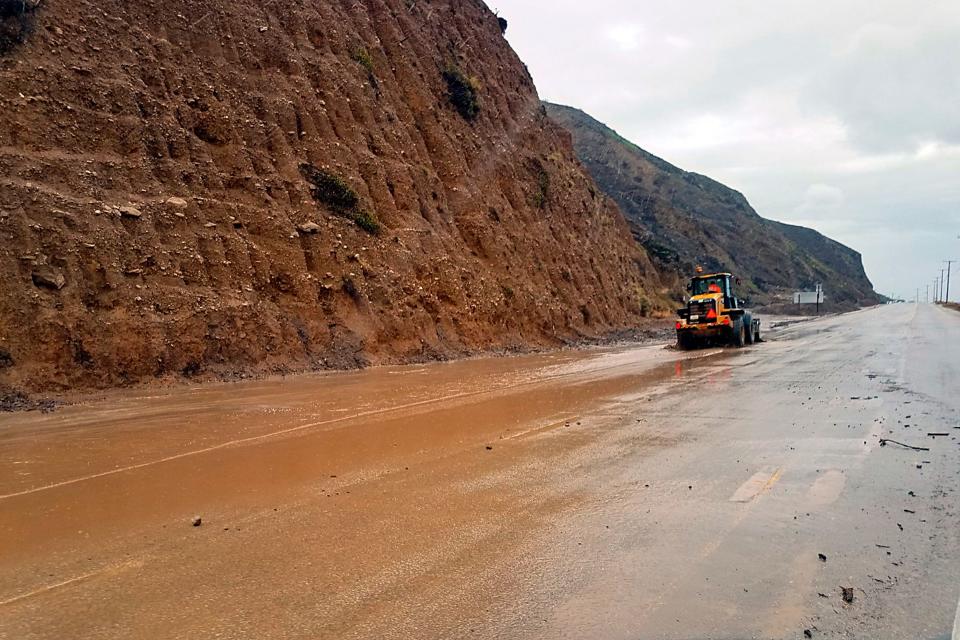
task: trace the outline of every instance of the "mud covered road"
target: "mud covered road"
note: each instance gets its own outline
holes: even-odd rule
[[[730,639],[815,637],[950,640],[960,592],[960,313],[925,305],[895,305],[785,326],[752,348],[681,353],[656,346],[481,360],[191,388],[114,393],[48,413],[0,415],[0,638],[309,638]],[[879,442],[882,437],[929,449],[923,452]]]

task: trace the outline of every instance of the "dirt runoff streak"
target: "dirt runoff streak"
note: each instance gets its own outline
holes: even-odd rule
[[[577,371],[546,376],[532,381],[506,384],[482,390],[452,394],[394,406],[382,409],[376,409],[324,420],[310,422],[300,425],[245,438],[235,439],[198,449],[184,452],[141,463],[130,465],[6,494],[0,495],[0,500],[5,500],[115,475],[237,446],[265,441],[277,437],[314,428],[336,424],[449,401],[495,393],[510,389],[523,388],[547,383],[577,375]],[[721,350],[711,350],[686,357],[687,360],[695,360],[719,354]],[[596,370],[605,371],[624,366],[623,364],[616,364]]]

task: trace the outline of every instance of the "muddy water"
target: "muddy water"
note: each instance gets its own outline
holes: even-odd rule
[[[101,398],[85,400],[52,414],[21,413],[0,416],[0,458],[10,463],[0,468],[0,497],[93,476],[230,447],[253,444],[292,435],[332,431],[345,426],[405,415],[416,415],[442,408],[467,406],[500,396],[508,406],[525,391],[588,382],[595,378],[625,378],[672,359],[655,347],[625,353],[616,351],[576,352],[508,358],[478,359],[416,367],[383,367],[360,372],[308,375],[262,381],[174,388],[148,392],[116,392]],[[523,419],[511,417],[509,409],[505,415],[487,417],[505,430]],[[590,389],[561,396],[573,406],[591,396]],[[479,428],[474,415],[453,423],[470,423]],[[685,356],[696,359],[715,352],[706,352]]]
[[[151,564],[143,546],[177,544],[191,516],[203,514],[203,536],[214,527],[223,532],[243,530],[243,522],[273,518],[280,505],[295,519],[312,512],[325,531],[332,527],[359,543],[340,542],[339,557],[351,559],[338,569],[328,566],[323,575],[362,570],[362,557],[392,559],[426,541],[439,545],[446,530],[484,539],[486,526],[478,514],[512,515],[512,525],[533,524],[571,498],[534,491],[536,509],[527,508],[519,468],[531,470],[524,441],[565,429],[603,422],[601,408],[618,397],[654,387],[723,354],[714,351],[679,355],[659,347],[476,360],[426,366],[381,368],[363,372],[172,389],[150,393],[124,392],[80,403],[50,415],[22,414],[4,417],[0,429],[0,558],[0,600],[25,606],[87,582],[103,582]],[[369,538],[385,514],[405,535]],[[550,453],[542,446],[535,468],[543,485],[553,471],[541,465]],[[315,511],[326,500],[337,500],[337,514]],[[581,445],[574,436],[561,447],[565,454]],[[411,485],[410,478],[427,472],[427,483]],[[451,498],[465,493],[473,498],[468,505]],[[426,503],[433,506],[428,514],[418,512]]]

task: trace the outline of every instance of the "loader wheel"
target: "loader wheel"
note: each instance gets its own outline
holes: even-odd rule
[[[752,317],[749,315],[745,315],[742,320],[745,330],[745,344],[752,345],[754,341],[753,325],[752,321]]]
[[[754,342],[757,343],[763,342],[762,337],[761,339],[761,334],[759,325],[758,324],[754,337]]]
[[[678,348],[681,350],[691,350],[694,346],[694,342],[693,337],[686,333],[678,333],[677,340]]]
[[[733,330],[733,345],[738,348],[744,347],[746,340],[746,328],[745,330],[743,319],[741,318],[734,321]]]

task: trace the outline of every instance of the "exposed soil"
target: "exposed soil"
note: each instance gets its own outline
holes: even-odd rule
[[[479,0],[287,0],[90,2],[63,0],[41,4],[28,37],[0,60],[0,384],[26,392],[131,384],[154,379],[356,367],[369,364],[446,358],[483,351],[535,349],[588,341],[631,329],[663,307],[660,279],[613,203],[596,189],[575,158],[567,135],[546,117],[527,70],[504,40],[496,16]],[[462,78],[452,102],[449,77]]]

